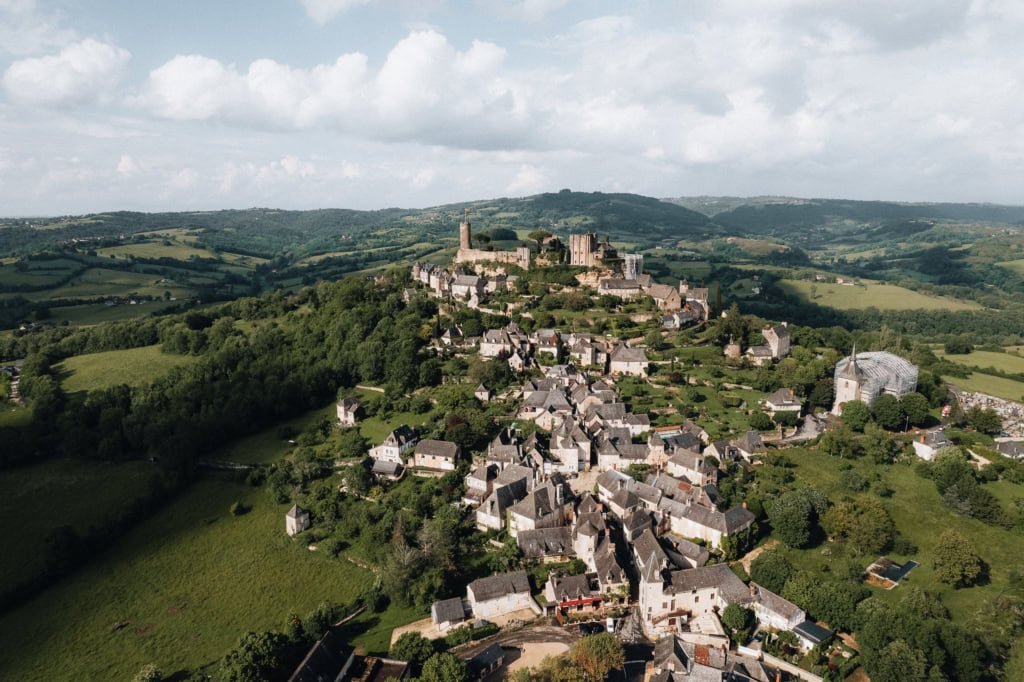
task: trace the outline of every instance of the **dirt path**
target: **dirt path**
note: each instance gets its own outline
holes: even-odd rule
[[[763,545],[753,550],[739,560],[739,562],[747,573],[749,575],[751,562],[758,557],[761,553],[774,547],[780,543],[777,539],[772,539]]]
[[[546,656],[557,656],[563,654],[569,650],[568,644],[557,642],[550,643],[529,642],[519,645],[522,653],[517,659],[508,665],[507,670],[509,672],[524,668],[531,668],[539,665]]]

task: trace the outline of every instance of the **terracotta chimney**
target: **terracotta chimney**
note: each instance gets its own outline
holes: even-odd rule
[[[747,509],[747,502],[744,500],[742,503],[742,507],[743,509]]]
[[[921,443],[925,443],[926,441],[926,435],[922,433],[920,437],[920,441]]]

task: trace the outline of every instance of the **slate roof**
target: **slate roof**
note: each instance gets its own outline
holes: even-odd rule
[[[568,527],[555,527],[551,528],[519,531],[517,535],[517,543],[526,558],[535,559],[550,556],[575,555],[572,543],[572,534]]]
[[[648,360],[643,349],[639,348],[632,348],[620,343],[611,354],[610,358],[612,362],[641,363],[647,363]]]
[[[438,601],[431,605],[431,614],[433,622],[436,624],[447,622],[452,623],[461,621],[466,619],[466,613],[463,601],[460,597],[454,597],[452,598]]]
[[[801,406],[801,400],[795,396],[791,389],[780,388],[769,396],[765,401],[776,407],[784,407]]]
[[[816,644],[829,640],[834,634],[827,629],[818,625],[810,620],[805,620],[792,629],[794,633]]]
[[[445,458],[454,460],[457,456],[458,446],[454,443],[446,441],[431,439],[424,439],[417,444],[414,451],[416,455],[432,456]]]
[[[659,299],[663,300],[668,298],[673,294],[677,293],[675,287],[662,284],[654,284],[649,287],[648,293],[655,299]]]
[[[661,535],[661,540],[670,558],[673,553],[686,560],[689,565],[697,567],[705,565],[710,558],[710,552],[705,548],[684,538],[678,537],[669,533]]]
[[[626,581],[626,574],[619,562],[615,552],[614,547],[609,538],[604,537],[595,549],[594,560],[597,571],[598,580],[602,585],[622,583]]]
[[[1024,458],[1024,444],[1016,441],[1007,441],[996,444],[997,450],[1005,456],[1016,459]]]
[[[478,653],[469,660],[468,664],[471,676],[475,677],[479,676],[481,672],[490,670],[499,661],[503,660],[505,655],[504,649],[499,643],[493,643]]]
[[[476,601],[487,601],[512,594],[529,593],[530,589],[528,577],[525,571],[520,570],[511,572],[493,575],[475,580],[468,585],[468,590],[472,591]]]
[[[648,528],[643,531],[633,542],[633,549],[637,558],[637,562],[645,568],[647,568],[651,557],[654,556],[655,560],[655,564],[659,569],[665,565],[668,560],[667,556],[652,531]]]
[[[290,518],[296,519],[303,515],[308,515],[309,511],[296,504],[285,514]]]
[[[389,476],[398,476],[402,468],[401,464],[396,462],[380,460],[374,460],[372,468],[372,473],[376,475]]]
[[[391,431],[385,439],[384,443],[400,446],[410,442],[415,441],[418,436],[417,432],[409,426],[403,424]]]
[[[736,575],[726,563],[677,571],[671,574],[672,589],[677,593],[691,592],[700,589],[717,588],[724,601],[728,603],[745,602],[749,601],[750,597],[747,587]]]
[[[590,582],[586,574],[579,575],[555,577],[550,578],[555,596],[558,601],[568,601],[583,598],[589,598],[591,594]]]
[[[323,682],[327,680],[335,680],[352,654],[352,650],[336,635],[329,629],[319,641],[315,644],[290,677],[288,682]]]
[[[766,609],[781,616],[787,620],[791,620],[796,617],[805,615],[804,611],[796,605],[751,580],[749,584],[749,590],[754,595],[754,600],[758,602]]]

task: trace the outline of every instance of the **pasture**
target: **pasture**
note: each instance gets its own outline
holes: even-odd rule
[[[55,367],[63,378],[62,385],[65,391],[69,393],[107,388],[117,385],[139,386],[148,383],[176,367],[194,362],[196,357],[162,353],[159,344],[132,349],[104,352],[70,357]]]
[[[921,563],[903,583],[907,586],[915,586],[939,594],[956,622],[983,627],[981,605],[1013,589],[1010,585],[1010,571],[1019,568],[1019,558],[1024,552],[1024,537],[1012,531],[988,525],[980,521],[959,515],[944,506],[933,482],[917,475],[913,467],[916,460],[880,467],[868,458],[856,460],[838,460],[818,451],[794,448],[784,451],[796,465],[795,475],[798,480],[822,490],[834,501],[851,494],[839,485],[840,463],[851,463],[854,469],[870,480],[878,479],[894,491],[891,497],[882,500],[894,521],[897,529],[919,549],[913,556],[887,555],[900,562],[911,558]],[[932,563],[938,537],[947,528],[956,530],[970,539],[989,568],[991,580],[986,584],[957,590],[936,581]],[[848,561],[866,567],[874,557],[852,556],[840,545],[826,542],[816,547],[804,550],[784,550],[797,567],[817,572],[827,565],[830,571],[842,575],[842,568]],[[890,591],[872,588],[872,595],[888,601],[898,601],[906,591],[900,587]],[[1000,497],[1024,495],[1024,486],[1000,481]]]
[[[0,678],[15,680],[129,680],[145,663],[154,663],[167,674],[215,664],[245,632],[284,628],[286,617],[292,611],[304,616],[325,600],[350,602],[371,579],[371,574],[346,561],[309,551],[302,538],[289,538],[284,531],[284,514],[289,506],[273,504],[265,490],[219,477],[198,481],[164,509],[129,532],[110,551],[34,599],[0,617],[0,635],[5,643],[0,653]],[[253,506],[248,514],[233,517],[228,508],[237,500]]]
[[[841,310],[852,309],[863,309],[872,307],[884,310],[976,310],[982,308],[978,304],[942,296],[932,296],[894,285],[870,282],[855,286],[846,286],[833,283],[818,283],[800,280],[783,279],[779,281],[779,286],[789,293],[799,296],[809,302]]]
[[[63,459],[50,459],[35,465],[0,471],[0,512],[5,518],[18,521],[7,524],[5,535],[5,551],[0,559],[0,583],[9,589],[34,577],[44,568],[46,535],[60,525],[70,525],[82,536],[92,527],[101,525],[109,518],[123,513],[131,503],[147,491],[146,481],[157,473],[149,462],[102,463]]]
[[[216,259],[217,255],[210,251],[167,239],[166,243],[162,241],[145,241],[104,248],[97,251],[98,255],[106,257],[125,258],[131,257],[155,259],[164,258],[170,258],[185,261],[192,257],[199,258],[211,258]]]
[[[150,301],[141,301],[136,305],[123,305],[109,306],[103,303],[89,304],[51,308],[52,321],[58,324],[65,321],[73,325],[85,326],[98,324],[102,322],[122,320],[161,312],[167,308],[179,305],[180,302]]]
[[[1024,374],[1024,357],[1007,353],[988,351],[976,351],[966,354],[945,354],[942,347],[932,349],[936,356],[960,364],[970,367],[976,367],[986,369],[990,368],[999,371]]]
[[[947,382],[962,390],[981,393],[1009,400],[1024,401],[1024,383],[1008,378],[973,372],[967,378],[953,377],[947,378]]]

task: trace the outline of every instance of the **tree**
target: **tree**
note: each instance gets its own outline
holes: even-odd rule
[[[978,405],[973,405],[964,413],[965,420],[968,425],[980,432],[990,434],[998,433],[1002,428],[1002,420],[998,413],[992,408],[983,408]]]
[[[819,442],[820,447],[826,454],[843,459],[854,457],[857,453],[856,444],[847,424],[841,424],[831,428],[822,435]]]
[[[412,669],[412,677],[418,676],[424,665],[436,652],[432,641],[425,638],[417,632],[406,632],[400,636],[390,648],[389,655],[392,659],[409,662]]]
[[[933,559],[933,566],[937,579],[956,588],[970,586],[978,579],[982,572],[982,561],[974,547],[966,537],[954,530],[948,529],[940,536]]]
[[[744,643],[749,638],[751,627],[755,620],[753,612],[749,609],[743,607],[736,603],[731,603],[722,611],[721,621],[734,641],[740,644]]]
[[[864,429],[865,437],[862,441],[865,454],[871,458],[877,464],[888,464],[892,462],[898,448],[897,444],[887,431],[874,424],[869,424]]]
[[[812,488],[788,492],[768,502],[766,508],[774,533],[784,543],[789,547],[800,548],[807,546],[811,538],[812,530],[816,523],[819,515],[824,513],[828,504],[827,498],[818,491]]]
[[[420,678],[420,682],[468,682],[469,678],[468,665],[466,661],[450,653],[437,653],[426,660],[422,667],[422,672]]]
[[[885,550],[893,541],[895,534],[895,527],[891,518],[879,500],[873,497],[863,497],[855,500],[841,502],[830,509],[823,517],[823,525],[834,536],[848,543],[857,553],[876,554]]]
[[[905,416],[901,408],[900,401],[895,397],[889,394],[884,393],[876,398],[872,404],[871,409],[872,417],[878,425],[890,431],[902,429],[905,422]]]
[[[919,392],[913,392],[904,396],[900,400],[900,406],[911,426],[923,426],[928,420],[929,403],[927,398]]]
[[[799,420],[799,413],[794,411],[782,411],[776,413],[772,418],[776,425],[787,427],[792,427],[796,425]]]
[[[761,553],[751,562],[750,579],[775,593],[781,593],[787,579],[794,573],[794,568],[791,562],[779,551],[769,550]]]
[[[367,450],[367,444],[366,439],[362,437],[358,428],[347,428],[342,430],[338,438],[335,453],[336,457],[340,459],[347,459],[362,458],[366,456]]]
[[[927,682],[927,661],[923,652],[916,648],[911,646],[901,639],[897,639],[882,649],[874,663],[868,671],[872,682]]]
[[[756,410],[750,416],[749,421],[751,428],[761,431],[766,431],[774,428],[774,424],[768,414],[760,410]]]
[[[585,671],[592,682],[602,682],[611,670],[617,670],[622,669],[624,662],[624,652],[622,643],[618,638],[608,632],[584,637],[573,644],[569,656],[571,661]]]
[[[868,406],[862,400],[852,400],[842,404],[842,419],[844,424],[854,431],[863,431],[864,428],[870,417]]]
[[[289,643],[287,637],[280,633],[272,632],[249,632],[241,637],[236,647],[222,659],[220,667],[220,679],[224,682],[262,682],[280,677],[283,672],[282,656]]]
[[[527,234],[528,239],[536,242],[538,247],[538,252],[542,247],[543,241],[552,236],[551,233],[545,230],[533,230]]]

